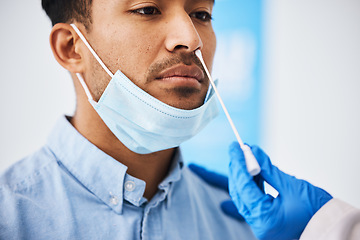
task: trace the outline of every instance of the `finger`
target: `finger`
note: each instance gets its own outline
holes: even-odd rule
[[[261,174],[257,174],[256,176],[253,176],[253,180],[254,180],[256,184],[263,193],[264,191],[264,181],[265,181],[263,177],[262,178]],[[252,147],[246,143],[244,144],[246,145],[250,148]]]
[[[247,208],[250,212],[265,198],[265,194],[261,191],[253,180],[253,178],[248,172],[246,166],[244,155],[238,143],[231,145],[230,151],[230,155],[231,161],[230,160],[229,179],[229,184],[230,194],[232,198],[239,210],[241,214],[246,214]]]
[[[250,216],[251,214],[245,203],[241,198],[239,192],[236,187],[234,183],[230,180],[229,183],[229,193],[231,198],[239,213],[240,214],[246,218]]]
[[[189,169],[196,174],[206,182],[211,185],[218,188],[228,191],[228,179],[226,176],[209,171],[204,168],[194,164],[189,164]]]
[[[262,149],[256,146],[252,146],[251,149],[261,168],[261,175],[264,180],[277,190],[280,194],[288,191],[286,191],[294,180],[296,180],[296,178],[285,173],[280,170],[275,166],[271,163],[270,159]]]
[[[241,215],[233,202],[234,201],[228,200],[221,203],[221,208],[225,214],[229,216],[242,222],[245,221],[244,217]]]
[[[259,174],[255,176],[254,175],[253,179],[256,184],[261,191],[264,192],[265,192],[264,182],[265,182],[264,178],[260,175],[262,174]]]

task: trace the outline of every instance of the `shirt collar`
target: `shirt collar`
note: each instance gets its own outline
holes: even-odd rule
[[[126,174],[127,167],[116,160],[99,149],[80,134],[70,123],[66,117],[62,117],[58,121],[48,139],[48,145],[57,158],[60,165],[61,165],[82,184],[91,192],[118,214],[122,214],[124,199],[137,206],[139,206],[146,201],[143,197],[145,189],[145,182]],[[168,176],[160,183],[159,188],[165,192],[164,196],[168,196],[167,204],[170,205],[170,194],[172,182],[178,181],[181,177],[181,171],[183,164],[181,153],[177,149]],[[134,183],[136,188],[130,191]]]
[[[164,192],[164,199],[166,196],[167,202],[167,208],[169,208],[171,204],[171,194],[173,190],[173,184],[171,184],[178,181],[181,179],[182,169],[184,164],[180,148],[177,148],[177,149],[173,158],[172,164],[170,168],[169,173],[165,178],[159,185],[159,189],[163,190]]]
[[[70,123],[64,116],[57,123],[53,131],[50,135],[48,141],[49,146],[56,156],[58,160],[68,171],[90,191],[116,212],[121,213],[122,211],[123,195],[123,184],[127,168],[126,166],[120,163],[99,149],[80,134]]]

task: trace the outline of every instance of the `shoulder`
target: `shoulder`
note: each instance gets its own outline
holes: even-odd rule
[[[221,202],[231,199],[227,191],[215,187],[209,184],[192,172],[189,168],[184,166],[182,173],[182,183],[178,190],[180,192],[176,195],[176,199],[171,201],[177,201],[186,202],[187,209],[186,214],[192,216],[190,217],[199,228],[211,234],[207,239],[239,239],[239,237],[245,239],[255,239],[255,238],[249,226],[245,222],[241,222],[230,217],[223,213],[221,209]]]
[[[40,178],[42,173],[47,171],[50,166],[57,163],[54,154],[50,150],[50,149],[45,146],[44,147],[35,152],[29,156],[19,161],[6,170],[0,176],[0,190],[8,189],[15,192],[20,191],[24,188],[28,187],[34,183]]]
[[[203,207],[200,209],[206,209],[207,214],[211,213],[214,217],[218,216],[222,218],[227,218],[227,216],[222,212],[221,207],[221,202],[231,199],[227,191],[213,186],[208,183],[189,169],[188,167],[184,167],[183,172],[183,183],[189,196],[191,196],[191,200],[197,205],[201,205]]]
[[[192,187],[189,189],[195,192],[194,194],[199,194],[199,195],[211,197],[211,201],[219,202],[230,199],[228,192],[222,189],[217,188],[209,184],[190,170],[188,167],[184,167],[183,172],[184,180]]]
[[[28,223],[33,221],[36,215],[41,215],[44,217],[42,209],[49,209],[45,200],[45,195],[48,189],[53,189],[53,180],[56,175],[56,169],[59,167],[55,157],[47,147],[43,147],[42,149],[23,159],[13,165],[0,175],[0,239],[22,239],[24,236],[17,235],[25,232],[21,230],[29,226]]]
[[[360,210],[338,199],[332,199],[321,208],[312,218],[306,227],[300,239],[303,240],[317,239],[322,240],[322,239],[331,240],[349,239],[350,240],[360,239]]]
[[[38,203],[43,201],[45,193],[51,194],[55,182],[57,178],[59,166],[55,156],[49,149],[49,148],[45,146],[29,156],[21,160],[13,165],[0,175],[0,218],[1,220],[1,215],[6,213],[11,214],[21,211],[24,213],[25,209],[31,209],[34,205],[38,205]]]

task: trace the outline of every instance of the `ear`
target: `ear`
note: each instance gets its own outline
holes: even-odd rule
[[[85,67],[84,55],[82,54],[81,49],[79,38],[77,34],[73,28],[69,24],[61,23],[57,23],[52,29],[50,36],[50,42],[51,48],[55,58],[59,64],[69,71],[73,73],[80,73],[84,71]]]

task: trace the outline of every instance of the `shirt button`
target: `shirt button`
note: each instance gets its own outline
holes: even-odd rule
[[[125,189],[126,191],[130,191],[130,192],[134,190],[135,188],[135,183],[132,181],[129,181],[125,182]]]
[[[117,196],[111,196],[110,201],[111,204],[113,205],[117,205],[119,201]]]

